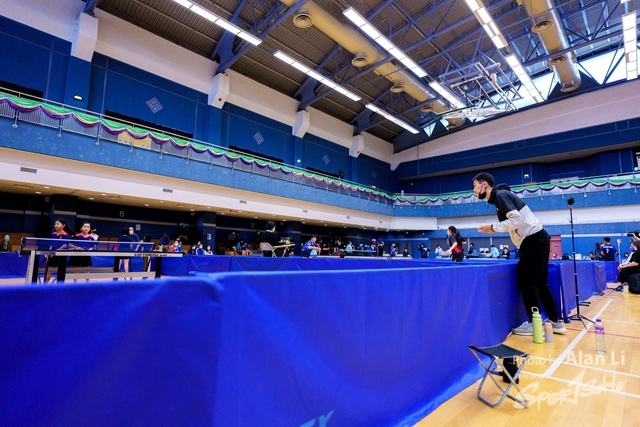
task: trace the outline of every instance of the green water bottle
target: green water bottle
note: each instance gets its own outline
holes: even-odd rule
[[[542,320],[541,316],[537,307],[532,307],[532,319],[533,339],[534,343],[543,343],[543,331]]]

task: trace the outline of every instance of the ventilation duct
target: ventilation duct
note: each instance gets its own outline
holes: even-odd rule
[[[315,3],[310,0],[304,4],[304,11],[317,29],[329,37],[356,57],[352,62],[353,66],[362,67],[353,62],[357,60],[357,64],[374,64],[388,57],[378,49],[376,45],[351,25],[345,25]],[[393,84],[401,84],[408,95],[420,102],[425,102],[433,98],[428,93],[432,91],[421,82],[408,70],[400,69],[388,62],[374,69],[375,74],[383,76]],[[438,114],[449,110],[446,104],[439,100],[432,103],[433,108]],[[290,8],[296,4],[298,0],[279,0]],[[456,119],[459,126],[464,123],[464,119]]]
[[[532,32],[537,32],[546,51],[549,55],[569,48],[569,44],[563,28],[560,24],[560,19],[558,14],[550,0],[523,0],[522,4],[527,12],[533,19],[533,23]],[[576,64],[577,62],[574,51],[556,56],[549,60],[549,68],[553,70],[560,85],[562,92],[569,92],[578,88],[581,83],[581,79],[579,71]]]

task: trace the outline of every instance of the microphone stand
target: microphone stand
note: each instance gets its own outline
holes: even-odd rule
[[[591,323],[595,323],[594,321],[586,317],[581,315],[580,310],[580,306],[589,306],[590,302],[581,303],[579,297],[579,290],[577,272],[577,268],[575,246],[574,228],[573,217],[573,206],[575,199],[572,197],[568,199],[568,203],[570,211],[570,221],[572,241],[573,260],[574,278],[575,291],[576,307],[576,314],[572,316],[569,316],[569,319],[574,320],[580,320],[586,330],[587,326],[584,321],[585,319]]]

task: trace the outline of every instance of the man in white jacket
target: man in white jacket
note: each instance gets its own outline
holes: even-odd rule
[[[473,179],[474,193],[479,200],[488,199],[489,204],[495,205],[498,217],[498,222],[483,225],[478,227],[478,231],[490,234],[497,232],[508,232],[514,245],[519,248],[520,257],[517,268],[517,282],[529,320],[518,327],[512,329],[513,334],[524,335],[533,335],[533,330],[531,321],[532,307],[543,307],[552,323],[554,333],[565,334],[567,330],[559,316],[555,302],[547,281],[548,277],[548,259],[550,251],[550,237],[533,213],[523,200],[516,196],[506,184],[495,185],[493,176],[484,172],[476,175]]]

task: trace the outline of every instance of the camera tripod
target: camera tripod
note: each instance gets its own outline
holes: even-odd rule
[[[588,306],[591,304],[588,302],[580,302],[576,260],[575,239],[573,217],[573,205],[576,200],[572,197],[567,200],[569,206],[570,214],[570,225],[571,229],[573,258],[574,282],[575,288],[576,310],[576,314],[568,318],[574,320],[580,320],[586,330],[587,326],[584,320],[586,320],[592,323],[596,323],[594,321],[580,314],[580,306]]]

